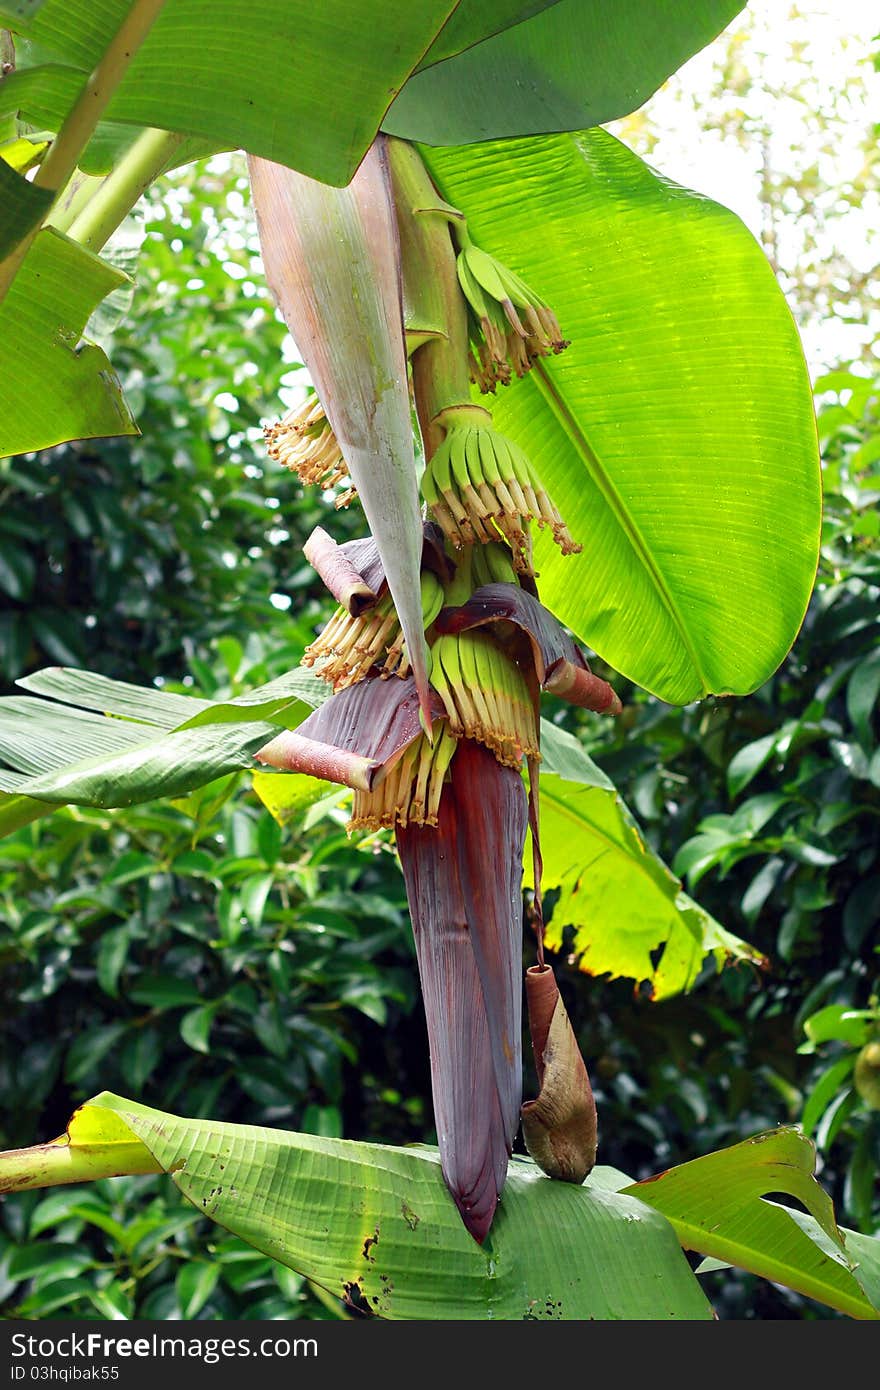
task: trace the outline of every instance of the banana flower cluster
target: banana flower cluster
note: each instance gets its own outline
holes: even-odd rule
[[[313,667],[336,692],[295,730],[281,733],[257,755],[264,765],[336,781],[354,790],[350,830],[393,829],[405,879],[429,1035],[434,1112],[444,1177],[469,1231],[481,1242],[491,1226],[519,1123],[522,1097],[521,996],[523,858],[530,803],[522,774],[524,761],[536,767],[538,748],[538,692],[543,687],[596,712],[617,713],[621,704],[609,684],[594,675],[572,639],[509,568],[509,581],[482,584],[462,604],[445,602],[457,579],[430,522],[424,531],[422,590],[432,596],[425,609],[431,688],[432,738],[426,733],[399,630],[385,620],[387,590],[375,546],[369,539],[338,546],[322,531],[305,548],[340,605],[310,650],[326,654]],[[539,1079],[549,1070],[552,1095],[572,1087],[572,1059],[580,1057],[563,1011],[553,1029],[549,1016],[536,1025],[545,1036],[535,1044]],[[564,1124],[542,1122],[549,1103],[542,1089],[543,1108],[522,1113],[524,1125],[545,1162],[571,1121],[568,1104]],[[581,1061],[574,1084],[575,1111],[589,1115],[593,1097]],[[335,646],[342,631],[347,658],[359,676],[340,681]],[[580,1171],[568,1156],[555,1175],[581,1181],[593,1159]],[[553,990],[551,970],[539,969],[544,994]],[[595,1156],[595,1123],[586,1149]]]
[[[251,184],[267,278],[316,388],[318,396],[266,431],[269,456],[321,488],[348,487],[339,502],[358,495],[372,535],[340,546],[319,527],[304,550],[339,606],[303,657],[333,693],[295,730],[281,733],[257,754],[263,765],[332,780],[353,789],[350,829],[393,832],[405,879],[429,1038],[434,1113],[443,1177],[470,1234],[483,1243],[495,1215],[520,1121],[528,1150],[549,1176],[580,1183],[596,1159],[596,1116],[589,1079],[542,948],[537,774],[540,760],[539,701],[542,689],[598,713],[616,714],[621,702],[537,596],[530,526],[547,527],[564,555],[580,550],[523,446],[494,430],[490,412],[470,399],[471,384],[491,393],[529,370],[535,360],[568,347],[551,310],[517,275],[473,243],[464,217],[433,188],[414,146],[380,136],[347,189],[332,189],[260,159],[250,160]],[[523,856],[528,828],[532,832],[538,960],[525,977],[539,1095],[522,1106]],[[418,421],[424,465],[418,490],[412,416]]]

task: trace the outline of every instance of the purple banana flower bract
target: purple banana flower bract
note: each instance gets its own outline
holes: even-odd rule
[[[302,772],[362,790],[368,791],[422,732],[419,701],[413,678],[384,680],[377,675],[368,677],[332,696],[293,731],[283,731],[255,755],[259,761],[282,770]],[[444,717],[443,704],[431,690],[428,697],[433,718]]]
[[[520,773],[500,765],[488,751],[470,740],[460,740],[451,765],[451,777],[442,794],[437,828],[397,827],[397,840],[412,918],[429,1036],[434,1112],[443,1174],[469,1232],[481,1243],[488,1232],[506,1176],[508,1160],[519,1122],[521,1083],[522,856],[527,820],[526,794]]]

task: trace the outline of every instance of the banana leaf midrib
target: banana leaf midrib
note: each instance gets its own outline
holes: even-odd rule
[[[663,605],[672,620],[705,694],[711,693],[711,684],[708,680],[679,606],[673,597],[662,571],[647,546],[638,525],[630,514],[623,499],[582,428],[578,425],[559,388],[541,360],[533,364],[530,375],[582,462],[616,520],[636,559],[648,574]]]

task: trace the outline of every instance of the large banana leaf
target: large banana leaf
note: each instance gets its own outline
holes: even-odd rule
[[[729,932],[683,892],[681,883],[646,845],[633,818],[611,782],[569,734],[542,720],[541,740],[543,759],[540,778],[540,825],[544,892],[559,889],[546,933],[546,944],[552,949],[561,949],[565,928],[574,926],[573,952],[581,969],[595,975],[622,976],[649,983],[653,999],[662,999],[692,987],[707,955],[713,955],[719,968],[725,962],[765,963],[759,952]],[[525,870],[529,871],[530,851],[527,847]]]
[[[858,1318],[880,1319],[880,1286],[878,1280],[880,1241],[838,1230],[830,1199],[814,1178],[815,1148],[796,1127],[782,1127],[753,1137],[740,1144],[671,1169],[648,1180],[622,1189],[663,1213],[673,1224],[684,1247],[745,1269],[800,1292]],[[801,1203],[810,1215],[763,1200],[768,1194],[787,1193]]]
[[[636,0],[613,7],[593,0],[386,0],[378,23],[375,5],[365,0],[326,0],[319,7],[305,0],[213,0],[167,0],[107,111],[107,122],[151,126],[203,136],[219,148],[241,148],[335,184],[349,180],[398,92],[408,87],[389,112],[388,131],[440,144],[574,128],[600,123],[634,110],[684,61],[713,38],[743,6],[742,0],[700,0],[685,7],[672,0]],[[29,78],[27,50],[6,92],[28,119],[62,121],[134,0],[46,0],[34,6],[0,0],[0,22],[37,44],[39,81]]]
[[[465,212],[473,239],[524,277],[553,306],[571,346],[557,358],[544,359],[490,402],[498,427],[527,449],[584,553],[562,558],[544,535],[535,548],[542,601],[611,665],[669,702],[684,703],[710,693],[746,694],[762,683],[784,657],[803,619],[816,568],[821,510],[819,462],[809,380],[795,326],[768,264],[750,233],[729,210],[664,180],[603,130],[421,152],[444,197]]]
[[[80,335],[93,310],[111,291],[128,281],[126,276],[59,233],[49,228],[39,234],[6,298],[0,304],[0,458],[27,449],[44,448],[72,438],[87,438],[138,433],[106,353],[94,344],[80,342]]]
[[[537,133],[577,130],[609,121],[637,109],[685,60],[713,39],[744,6],[743,0],[635,0],[615,4],[602,0],[564,0],[552,5],[524,7],[541,11],[442,62],[437,61],[446,30],[425,58],[435,64],[411,77],[386,116],[384,129],[399,136],[444,145]],[[456,14],[446,28],[451,32],[458,19]]]
[[[560,0],[494,0],[488,5],[485,0],[459,0],[449,19],[430,47],[419,65],[418,71],[450,57],[504,29],[556,4]]]
[[[271,1257],[302,1273],[333,1294],[386,1319],[711,1319],[711,1310],[666,1220],[631,1198],[603,1189],[601,1169],[587,1188],[549,1181],[531,1162],[514,1159],[493,1229],[481,1248],[468,1236],[443,1181],[436,1150],[395,1148],[202,1120],[186,1120],[104,1093],[78,1109],[63,1140],[0,1157],[0,1186],[24,1186],[30,1172],[40,1185],[120,1172],[162,1170],[199,1210]]]
[[[169,1115],[105,1092],[78,1108],[60,1139],[0,1155],[0,1193],[130,1173],[166,1172],[195,1207],[263,1252],[359,1308],[384,1318],[518,1320],[711,1318],[711,1311],[677,1246],[716,1256],[809,1296],[854,1318],[880,1319],[880,1241],[838,1228],[829,1198],[814,1179],[814,1147],[794,1128],[780,1128],[635,1184],[615,1169],[597,1167],[582,1187],[548,1180],[531,1161],[514,1157],[493,1229],[481,1248],[466,1233],[441,1177],[438,1153],[433,1147],[398,1148]],[[810,1214],[763,1200],[770,1191],[802,1203]]]
[[[346,184],[374,137],[389,104],[456,7],[454,0],[385,0],[378,15],[374,0],[237,0],[167,0],[106,112],[107,120],[182,132],[203,137],[223,148],[243,148],[332,183]],[[43,100],[51,100],[64,116],[135,0],[47,0],[23,18],[21,4],[5,2],[0,4],[0,25],[25,34],[52,69],[43,75]],[[487,22],[481,32],[491,31],[491,4]]]

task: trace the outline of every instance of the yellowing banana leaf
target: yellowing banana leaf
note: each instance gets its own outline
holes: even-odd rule
[[[711,1310],[666,1220],[630,1197],[606,1190],[600,1168],[582,1188],[549,1180],[529,1160],[513,1159],[497,1217],[482,1248],[467,1234],[442,1179],[436,1149],[390,1147],[203,1120],[186,1120],[104,1092],[79,1108],[61,1141],[0,1156],[0,1191],[126,1172],[164,1171],[197,1209],[263,1252],[363,1310],[387,1319],[616,1320],[711,1319]]]
[[[13,138],[5,141],[0,147],[0,160],[21,174],[26,174],[39,162],[48,145],[48,141],[35,138]]]
[[[877,1277],[879,1241],[842,1234],[836,1224],[831,1200],[815,1180],[815,1148],[796,1127],[780,1127],[734,1146],[671,1169],[648,1180],[622,1189],[664,1214],[672,1222],[683,1246],[772,1280],[859,1319],[880,1319],[880,1303]],[[813,1221],[764,1198],[770,1194],[786,1194],[805,1207]],[[861,1262],[868,1256],[868,1275],[862,1273]]]
[[[489,399],[497,427],[527,450],[583,553],[562,557],[544,534],[535,545],[541,601],[611,666],[671,703],[685,703],[711,693],[746,694],[762,683],[783,659],[802,622],[815,574],[821,513],[819,464],[810,385],[795,325],[771,270],[750,233],[730,211],[664,179],[604,131],[421,151],[443,197],[464,212],[475,243],[505,262],[551,305],[571,346],[557,357],[539,359],[527,376]]]
[[[49,814],[58,808],[55,804],[28,797],[0,793],[0,838],[3,838],[35,820]]]
[[[54,445],[65,440],[138,433],[106,354],[96,345],[79,340],[93,309],[114,289],[129,282],[126,276],[51,228],[38,235],[5,299],[0,304],[0,457]]]
[[[391,100],[420,61],[455,7],[454,0],[385,0],[379,12],[372,0],[264,0],[256,10],[249,0],[176,0],[165,4],[108,108],[106,120],[176,131],[206,138],[221,148],[243,148],[340,186],[349,180],[374,136]],[[0,3],[0,25],[27,35],[56,69],[46,84],[54,100],[74,100],[131,6],[131,0],[49,0],[24,17],[19,3]]]
[[[604,0],[562,0],[549,6],[522,6],[524,22],[504,26],[459,54],[438,62],[445,37],[467,27],[468,15],[454,15],[425,58],[431,66],[411,77],[386,116],[383,128],[396,135],[437,145],[449,145],[489,139],[577,129],[602,124],[637,109],[681,64],[716,36],[744,6],[743,0],[635,0],[614,4]]]
[[[706,956],[713,955],[719,969],[725,961],[766,964],[759,952],[729,932],[682,891],[681,883],[643,841],[634,819],[613,786],[571,735],[542,719],[541,734],[540,816],[544,891],[559,889],[545,936],[548,948],[561,949],[565,927],[575,927],[573,949],[579,968],[594,975],[622,976],[649,983],[653,999],[662,999],[692,987]],[[529,846],[525,856],[527,874],[532,860]]]
[[[330,782],[299,773],[283,773],[256,771],[252,776],[252,786],[260,800],[279,825],[283,826],[302,817],[314,803],[330,795],[341,798],[349,795],[349,790]]]

